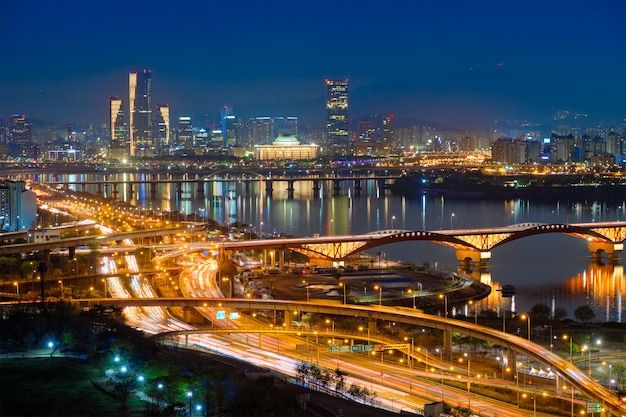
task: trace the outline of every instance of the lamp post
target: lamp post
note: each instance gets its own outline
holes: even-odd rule
[[[13,283],[16,288],[16,294],[19,298],[20,293],[19,292],[19,284],[17,281]]]
[[[440,294],[439,297],[441,300],[443,297],[444,301],[444,307],[445,313],[444,315],[447,319],[448,315],[448,299],[446,294]]]
[[[326,318],[325,323],[328,324],[326,325],[331,324],[332,332],[336,331],[335,330],[335,322],[333,320],[327,319]]]
[[[308,282],[306,280],[302,280],[303,284],[305,284],[306,290],[306,300],[308,303],[310,295],[309,293],[309,289]]]
[[[563,335],[563,339],[566,340],[569,338],[570,350],[570,363],[572,363],[573,347],[572,336]]]
[[[466,354],[468,353],[464,353],[464,356],[467,360],[467,383],[468,403],[468,408],[470,411],[470,415],[471,413],[471,388],[470,390],[471,385],[470,374],[471,364],[470,357]],[[462,362],[464,358],[460,358],[459,361]]]
[[[191,417],[192,409],[191,405],[192,397],[192,393],[193,392],[189,391],[187,393],[188,401],[188,405],[189,417]]]
[[[392,216],[391,219],[391,228],[393,231],[394,227],[395,216]]]
[[[410,337],[411,343],[410,348],[410,352],[407,356],[407,359],[409,363],[409,368],[411,371],[412,367],[412,355],[414,347],[414,337]],[[409,338],[408,337],[404,337],[404,341],[408,341]]]
[[[107,280],[108,279],[104,278],[100,281],[102,281],[104,285],[104,297],[106,300],[107,296]]]
[[[523,314],[521,317],[522,319],[526,319],[527,321],[527,338],[530,342],[531,338],[531,318],[529,314]]]
[[[454,229],[453,228],[453,219],[455,215],[455,213],[451,213],[450,220],[450,230]]]
[[[382,306],[382,286],[378,285],[377,284],[374,288],[374,289],[379,291],[379,306]]]
[[[346,286],[344,283],[339,283],[340,287],[343,287],[343,304],[347,304]]]
[[[62,299],[64,292],[64,288],[63,283],[60,279],[58,282],[60,284],[60,288],[61,292],[60,291],[60,296]]]

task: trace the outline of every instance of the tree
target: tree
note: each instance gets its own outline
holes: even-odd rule
[[[548,321],[551,315],[551,311],[550,307],[544,304],[536,304],[531,308],[529,313],[535,323],[542,324]]]
[[[586,323],[591,321],[596,318],[594,317],[596,316],[593,310],[587,305],[582,305],[584,306],[580,306],[574,311],[574,315],[577,321],[582,321],[580,322]]]
[[[556,321],[560,321],[564,320],[567,316],[567,312],[564,308],[560,307],[556,307],[554,313],[553,319]]]

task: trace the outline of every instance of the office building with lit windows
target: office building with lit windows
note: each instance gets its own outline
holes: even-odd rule
[[[128,158],[129,154],[128,131],[128,127],[126,123],[124,110],[123,107],[123,100],[116,96],[111,96],[109,99],[110,118],[109,116],[110,126],[110,139],[108,155],[109,158],[122,160]]]
[[[155,123],[156,131],[155,146],[157,155],[164,155],[168,153],[168,149],[170,145],[170,107],[166,104],[158,104],[156,107]]]
[[[130,156],[153,156],[155,153],[155,146],[153,141],[152,122],[152,71],[147,68],[142,70],[129,73],[129,123],[130,145]]]
[[[347,145],[349,140],[348,123],[348,79],[340,80],[335,80],[325,79],[326,89],[326,114],[327,138],[329,146],[343,146]]]

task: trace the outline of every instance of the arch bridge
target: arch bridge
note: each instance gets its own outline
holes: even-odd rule
[[[495,248],[516,240],[531,236],[555,233],[565,234],[587,241],[588,248],[595,260],[600,260],[604,252],[611,262],[616,262],[626,239],[626,222],[606,222],[602,223],[552,224],[528,223],[496,228],[428,231],[394,230],[383,230],[361,235],[333,236],[317,236],[305,238],[295,238],[226,242],[219,244],[227,250],[276,249],[288,249],[302,253],[313,259],[340,261],[359,252],[388,244],[409,241],[427,241],[451,247],[456,251],[457,259],[468,266],[472,261],[479,268],[486,267],[486,263],[491,257],[491,250]]]

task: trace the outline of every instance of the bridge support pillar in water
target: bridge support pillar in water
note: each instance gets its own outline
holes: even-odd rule
[[[620,252],[623,250],[623,243],[603,242],[598,242],[588,241],[588,248],[592,255],[592,260],[597,263],[600,263],[602,260],[602,252],[606,253],[607,261],[611,263],[617,263],[618,261]]]
[[[294,181],[292,180],[288,180],[288,187],[287,185],[288,197],[289,199],[293,199],[294,197]]]
[[[265,187],[266,195],[271,198],[273,193],[273,181],[271,180],[266,180]]]
[[[470,271],[471,267],[470,262],[473,262],[477,269],[485,269],[487,266],[487,262],[491,257],[491,251],[481,251],[466,249],[456,249],[456,254],[457,260],[460,262],[460,266],[463,271]]]

